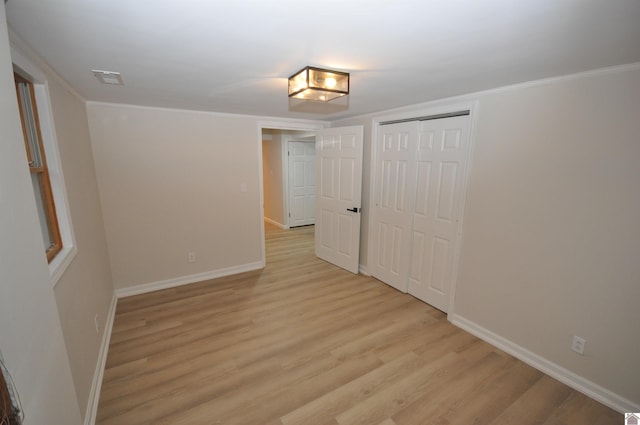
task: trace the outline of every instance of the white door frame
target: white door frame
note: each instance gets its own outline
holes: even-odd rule
[[[266,120],[259,120],[257,123],[258,166],[259,188],[260,223],[261,243],[261,260],[262,268],[266,266],[265,234],[264,217],[264,193],[263,166],[262,135],[264,129],[290,130],[315,132],[324,128],[330,127],[330,123],[321,121],[287,120],[276,121]]]
[[[377,146],[376,142],[381,123],[450,113],[460,111],[469,110],[470,119],[469,130],[469,146],[464,174],[462,193],[459,215],[459,225],[456,240],[456,247],[453,260],[454,265],[450,290],[447,316],[453,318],[455,293],[460,262],[460,255],[462,244],[466,200],[468,193],[468,183],[472,164],[477,118],[479,111],[479,101],[445,102],[430,106],[426,105],[422,108],[417,108],[400,112],[393,112],[373,117],[371,121],[371,135],[370,142],[371,150],[369,176],[369,200],[368,211],[373,211],[375,196],[375,166],[377,159]],[[373,261],[375,248],[372,241],[373,224],[369,213],[367,226],[368,230],[367,257],[367,262]]]

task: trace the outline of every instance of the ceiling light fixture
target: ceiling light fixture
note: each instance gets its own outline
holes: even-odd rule
[[[329,101],[349,94],[349,73],[324,69],[315,67],[307,66],[288,78],[288,97],[306,100]]]
[[[94,75],[100,82],[104,84],[115,85],[124,85],[124,83],[121,74],[118,72],[98,70],[92,70]]]

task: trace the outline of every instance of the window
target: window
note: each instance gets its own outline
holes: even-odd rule
[[[35,195],[41,230],[45,246],[44,247],[49,264],[61,250],[63,247],[51,185],[49,171],[47,165],[38,115],[34,87],[32,83],[18,75],[14,74],[24,140],[32,183]]]

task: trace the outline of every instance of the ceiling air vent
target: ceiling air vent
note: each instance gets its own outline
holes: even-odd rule
[[[115,85],[124,85],[124,83],[121,74],[118,72],[98,70],[91,70],[95,76],[100,82],[104,84]]]

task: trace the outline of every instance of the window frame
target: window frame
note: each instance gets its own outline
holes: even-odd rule
[[[60,231],[55,201],[51,185],[51,180],[47,163],[47,156],[44,147],[38,111],[38,105],[35,94],[34,83],[14,72],[14,78],[24,140],[29,170],[31,175],[36,175],[40,178],[42,202],[45,216],[47,221],[47,225],[52,241],[49,247],[45,247],[45,251],[48,263],[51,263],[54,259],[62,250],[64,245]],[[24,111],[25,106],[22,101],[22,96],[20,95],[19,84],[24,84],[28,87],[29,95],[31,99],[31,108],[37,139],[37,147],[41,161],[40,165],[34,165],[34,161],[32,157],[32,147],[30,146]]]
[[[46,155],[52,192],[55,203],[58,222],[63,244],[63,248],[48,265],[51,286],[55,287],[75,257],[78,252],[71,216],[71,212],[60,155],[53,114],[53,107],[49,90],[49,80],[54,79],[56,85],[84,103],[84,99],[80,96],[61,79],[43,62],[31,55],[29,47],[23,44],[19,38],[13,38],[10,33],[10,46],[14,72],[32,82],[37,103],[37,110],[44,149]]]

